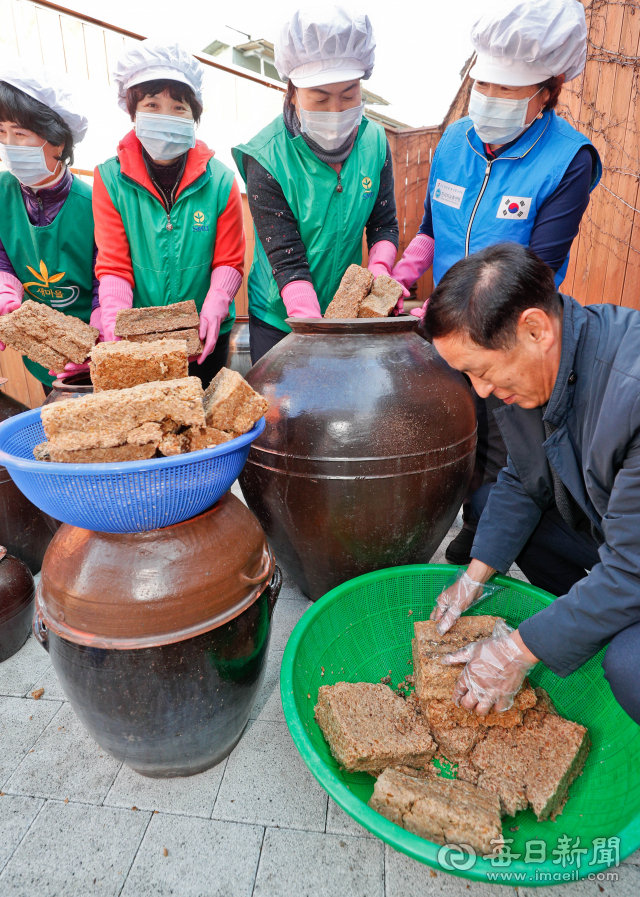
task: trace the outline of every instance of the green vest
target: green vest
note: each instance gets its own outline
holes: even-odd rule
[[[92,306],[94,238],[94,225],[92,208],[91,187],[74,177],[69,195],[54,221],[48,226],[35,226],[30,222],[23,200],[19,181],[7,171],[0,173],[0,239],[18,278],[23,284],[26,298],[41,302],[61,312],[75,316],[89,324]],[[54,381],[45,368],[23,356],[25,366],[41,382],[49,386]]]
[[[352,264],[362,264],[363,231],[374,207],[386,158],[386,136],[383,128],[376,123],[363,119],[352,151],[342,166],[340,177],[342,191],[338,193],[338,176],[335,170],[317,158],[301,136],[292,137],[285,126],[283,117],[279,116],[247,144],[236,147],[231,152],[245,182],[244,155],[250,155],[273,176],[280,186],[298,224],[298,229],[305,248],[313,284],[323,313],[332,299],[347,267]],[[256,317],[285,332],[291,331],[284,321],[288,316],[265,252],[256,233],[254,259],[248,280],[249,310]]]
[[[233,173],[215,158],[211,158],[204,173],[180,193],[170,213],[170,225],[164,206],[147,188],[122,173],[118,158],[113,158],[98,166],[102,180],[115,208],[121,216],[129,245],[135,282],[133,293],[135,307],[164,306],[193,298],[199,313],[210,286],[218,218],[226,208],[234,179]],[[221,325],[220,333],[227,333],[235,321],[235,303],[231,302],[228,318]]]

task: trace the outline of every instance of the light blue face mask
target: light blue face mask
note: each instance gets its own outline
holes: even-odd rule
[[[525,122],[530,101],[545,88],[540,88],[533,97],[521,99],[511,99],[485,96],[475,89],[471,90],[469,105],[469,115],[473,123],[477,135],[483,143],[495,145],[502,145],[513,141],[529,127]]]
[[[137,112],[135,124],[136,135],[150,156],[157,161],[169,161],[175,159],[190,149],[195,148],[195,124],[193,119],[188,119],[177,116]]]
[[[55,171],[49,170],[44,154],[45,143],[40,147],[0,144],[0,159],[10,172],[25,186],[32,187],[41,183],[56,173],[61,163],[57,161]]]

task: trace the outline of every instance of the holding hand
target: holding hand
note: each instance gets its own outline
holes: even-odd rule
[[[0,272],[0,315],[8,314],[18,309],[21,305],[24,291],[22,284],[17,277],[8,272]],[[5,349],[4,343],[0,342],[0,352]]]
[[[450,583],[438,597],[436,606],[431,613],[430,619],[437,622],[437,630],[441,636],[452,627],[463,611],[492,595],[501,587],[495,584],[476,581],[469,576],[468,570],[459,569]]]
[[[493,707],[497,711],[505,711],[511,708],[525,677],[538,661],[526,648],[517,632],[500,620],[495,625],[491,638],[477,641],[454,653],[442,658],[443,665],[467,663],[453,691],[453,700],[458,705],[481,716],[487,715]]]
[[[238,270],[229,266],[218,266],[212,271],[210,287],[200,312],[200,320],[199,337],[204,343],[203,349],[197,360],[201,365],[214,349],[219,335],[221,325],[228,315],[230,305],[242,282],[242,276]]]
[[[400,261],[396,264],[391,273],[391,277],[400,283],[404,289],[404,297],[408,298],[411,286],[427,271],[433,262],[435,242],[433,238],[419,233],[406,248]]]

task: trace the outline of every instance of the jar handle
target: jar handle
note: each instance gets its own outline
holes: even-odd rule
[[[279,567],[275,565],[272,577],[269,586],[268,606],[270,619],[271,619],[275,605],[279,595],[283,582],[282,572]]]
[[[248,585],[257,585],[263,583],[266,579],[269,573],[271,566],[271,555],[269,549],[265,546],[263,550],[263,563],[260,572],[254,577],[247,576],[245,573],[241,573],[241,575]]]

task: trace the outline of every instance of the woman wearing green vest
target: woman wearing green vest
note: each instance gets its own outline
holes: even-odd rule
[[[254,363],[290,332],[286,317],[321,317],[334,295],[347,266],[362,263],[362,237],[366,227],[370,270],[375,274],[390,274],[396,259],[398,236],[391,155],[383,127],[364,118],[360,80],[369,78],[373,69],[375,42],[368,16],[353,16],[337,5],[323,13],[296,12],[281,32],[275,47],[275,64],[282,79],[289,82],[282,114],[248,143],[233,149],[234,159],[246,183],[248,200],[257,234],[254,259],[248,282],[251,358]]]
[[[191,358],[189,374],[201,378],[205,387],[226,362],[231,328],[235,319],[234,297],[242,281],[245,245],[241,196],[232,172],[213,157],[214,153],[201,141],[196,141],[195,130],[202,112],[202,66],[177,44],[163,45],[147,39],[128,50],[119,61],[114,76],[119,95],[119,105],[128,112],[136,127],[121,140],[116,156],[96,168],[94,180],[94,207],[98,253],[96,272],[100,282],[99,294],[105,340],[114,340],[115,319],[120,308],[165,306],[192,298],[200,315],[200,338],[205,344],[200,354]]]
[[[97,305],[97,281],[94,275],[95,243],[90,187],[73,176],[68,168],[73,162],[74,146],[84,138],[88,120],[77,109],[65,81],[41,68],[14,63],[0,67],[0,158],[7,169],[0,174],[0,314],[7,314],[17,309],[25,298],[43,303],[59,311],[79,318],[100,330],[100,310],[92,311],[92,301]],[[24,357],[25,366],[43,385],[47,393],[56,374]],[[69,363],[62,376],[88,367]]]

